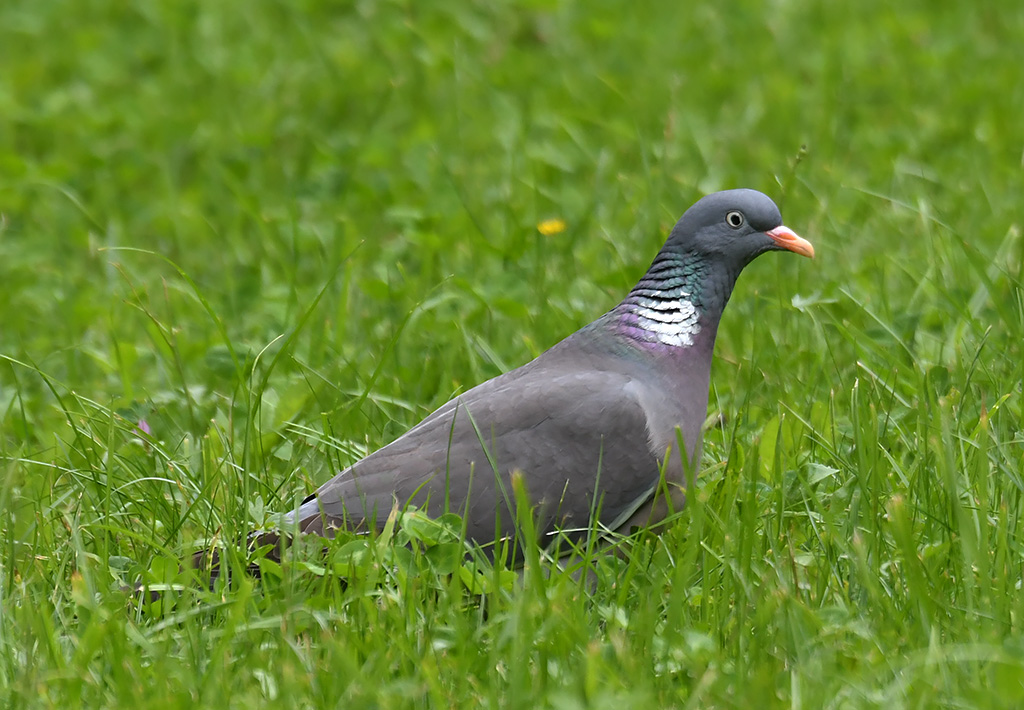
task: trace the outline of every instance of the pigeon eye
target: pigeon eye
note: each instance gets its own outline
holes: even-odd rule
[[[742,213],[734,210],[727,213],[726,217],[726,221],[729,226],[735,229],[742,227],[745,223],[745,219]]]

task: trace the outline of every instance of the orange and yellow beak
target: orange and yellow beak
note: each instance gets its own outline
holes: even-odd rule
[[[766,232],[765,233],[779,248],[791,251],[809,258],[814,258],[815,253],[812,244],[798,235],[787,227],[780,225],[780,226]]]

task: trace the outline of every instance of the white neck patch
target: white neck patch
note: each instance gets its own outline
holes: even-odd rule
[[[675,294],[665,294],[666,298],[651,298],[644,296],[638,296],[629,300],[629,311],[636,321],[630,323],[630,330],[639,335],[647,342],[656,342],[671,346],[689,346],[693,344],[695,336],[700,333],[699,313],[693,303],[685,297],[689,296],[680,289]]]

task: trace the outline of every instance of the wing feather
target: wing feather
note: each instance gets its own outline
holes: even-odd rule
[[[331,525],[356,525],[386,518],[394,503],[412,503],[437,516],[447,509],[465,515],[468,538],[482,543],[513,532],[514,511],[509,498],[511,474],[520,471],[536,513],[539,532],[544,536],[558,528],[586,529],[595,506],[600,506],[600,521],[607,525],[632,514],[652,495],[659,476],[659,456],[650,450],[647,418],[630,377],[617,372],[593,370],[581,372],[530,372],[527,377],[498,377],[448,402],[400,438],[363,459],[327,482],[297,510],[301,530],[327,534]]]

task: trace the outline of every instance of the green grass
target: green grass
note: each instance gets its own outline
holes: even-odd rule
[[[0,694],[4,707],[628,707],[955,708],[1024,706],[1024,299],[1022,263],[1024,9],[1007,3],[649,2],[137,2],[14,0],[0,4]],[[176,568],[199,545],[235,540],[288,507],[348,462],[395,437],[456,392],[526,361],[614,304],[647,266],[676,217],[702,193],[736,185],[763,189],[779,201],[788,225],[815,243],[815,262],[768,254],[744,272],[720,329],[711,403],[723,423],[707,432],[704,470],[689,506],[663,537],[640,536],[624,556],[597,555],[591,584],[554,570],[517,576],[462,560],[450,530],[403,526],[374,541],[339,540],[327,565],[314,554],[207,592]],[[179,589],[146,609],[119,590],[136,579]],[[564,218],[566,232],[542,237],[538,222]]]

